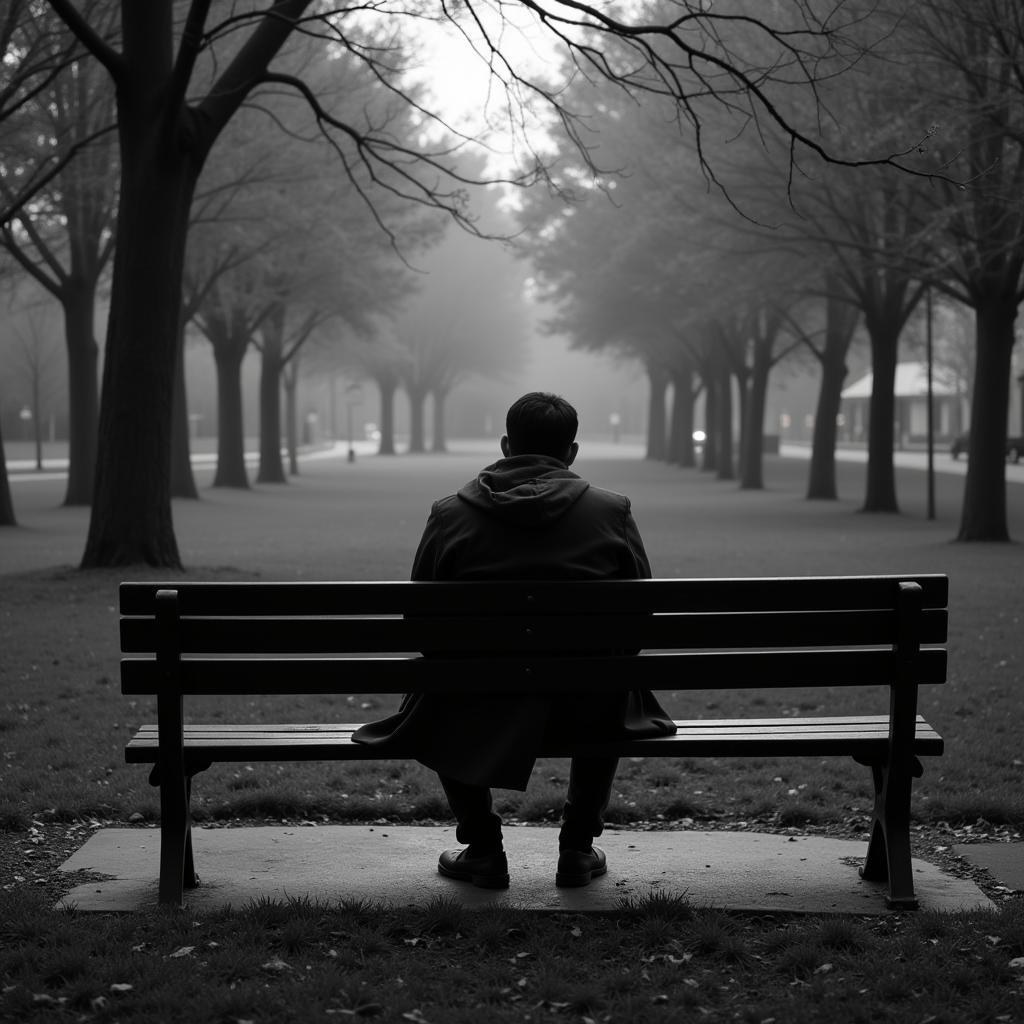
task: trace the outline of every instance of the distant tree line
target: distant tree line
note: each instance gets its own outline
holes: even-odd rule
[[[401,381],[415,410],[432,393],[436,410],[469,361],[442,357],[436,339],[404,330],[394,297],[409,293],[417,256],[441,235],[437,217],[481,235],[468,198],[473,186],[500,179],[516,188],[542,182],[560,204],[592,180],[612,191],[614,164],[592,130],[624,131],[631,120],[660,125],[658,144],[669,167],[687,149],[698,180],[735,207],[798,199],[805,184],[861,172],[877,176],[886,233],[896,208],[883,205],[889,191],[926,190],[935,209],[917,221],[917,264],[902,249],[891,273],[908,276],[911,298],[923,280],[969,296],[979,312],[977,388],[987,388],[1004,363],[1009,296],[1020,286],[1014,227],[993,203],[994,181],[1020,163],[1002,159],[1019,140],[1019,31],[1007,1],[981,4],[967,34],[959,4],[930,0],[896,28],[930,57],[926,72],[937,89],[965,79],[984,89],[984,103],[953,105],[960,119],[930,146],[950,145],[940,159],[916,153],[912,104],[900,103],[908,122],[830,136],[829,111],[852,74],[896,35],[881,5],[782,3],[660,1],[624,13],[590,4],[515,4],[558,44],[566,65],[560,81],[514,66],[501,49],[508,7],[474,0],[432,14],[456,26],[487,66],[511,128],[531,157],[517,173],[497,173],[466,158],[475,140],[459,136],[407,74],[411,26],[431,12],[414,2],[374,13],[304,0],[267,0],[248,7],[208,0],[10,0],[0,23],[5,58],[0,73],[0,229],[8,263],[49,291],[65,311],[73,428],[67,502],[92,505],[82,566],[181,564],[171,517],[171,495],[189,492],[183,366],[186,324],[197,323],[214,346],[224,416],[231,416],[238,349],[257,345],[263,365],[260,479],[281,479],[278,401],[296,380],[299,355],[340,325],[365,348],[367,373],[390,346],[395,364],[372,373],[385,391],[389,374]],[[714,240],[715,261],[700,263],[682,250],[669,260],[695,298],[743,261],[745,281],[725,310],[692,318],[696,305],[637,271],[649,254],[640,231],[667,232],[664,209],[616,227],[593,241],[633,286],[628,303],[610,308],[609,289],[587,281],[594,303],[608,312],[587,343],[626,345],[662,384],[652,389],[652,451],[687,441],[657,428],[668,379],[683,396],[699,379],[722,432],[713,457],[731,460],[728,376],[742,374],[743,450],[753,452],[758,396],[766,370],[796,335],[781,328],[796,308],[775,309],[754,284],[757,255]],[[976,400],[968,493],[996,494],[993,412],[980,419]],[[690,177],[655,169],[685,220],[704,216]],[[100,390],[92,322],[100,288],[110,307]],[[554,158],[531,129],[541,109],[562,141]],[[776,176],[757,174],[743,198],[747,147]],[[851,247],[875,269],[890,269],[874,240]],[[985,91],[983,73],[1006,65],[1006,89]],[[621,323],[627,309],[646,311],[638,329]],[[994,532],[983,522],[960,531],[966,538]],[[563,269],[545,273],[570,295]],[[224,449],[225,483],[238,451]],[[950,210],[958,233],[936,228]],[[589,88],[603,94],[591,118]],[[731,230],[702,222],[704,235]],[[679,358],[681,331],[692,359]],[[986,35],[986,17],[1001,29]]]
[[[1015,319],[1024,291],[1024,27],[1018,4],[1005,0],[966,5],[947,0],[920,4],[872,3],[854,31],[863,45],[859,63],[818,86],[817,109],[827,110],[823,134],[829,145],[850,152],[877,147],[903,152],[924,178],[885,166],[854,169],[807,154],[794,165],[790,140],[767,120],[727,114],[698,140],[670,129],[678,114],[672,104],[647,102],[641,109],[614,91],[575,84],[566,100],[587,111],[602,169],[585,166],[570,132],[559,135],[560,183],[576,200],[530,192],[523,203],[524,251],[557,312],[549,325],[583,348],[612,348],[643,360],[650,380],[649,456],[692,465],[693,395],[703,390],[707,421],[704,466],[748,489],[760,487],[764,398],[770,371],[797,347],[821,364],[807,497],[835,498],[836,423],[851,337],[859,323],[869,339],[872,371],[865,512],[898,512],[893,458],[896,368],[902,332],[928,290],[973,310],[976,324],[968,470],[958,535],[961,540],[1008,540],[1004,457]],[[739,397],[739,466],[733,467],[733,394]],[[672,394],[672,423],[665,424],[666,389]]]

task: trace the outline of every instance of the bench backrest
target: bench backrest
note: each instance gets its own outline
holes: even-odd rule
[[[125,694],[236,694],[277,693],[394,693],[461,690],[573,692],[643,687],[658,690],[882,684],[909,686],[944,682],[948,581],[943,575],[617,581],[369,582],[234,583],[179,581],[120,584],[122,687]]]

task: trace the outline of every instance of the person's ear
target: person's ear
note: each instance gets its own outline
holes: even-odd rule
[[[579,445],[577,442],[573,442],[570,446],[565,463],[567,467],[573,463],[578,453]]]
[[[507,435],[503,435],[500,440],[500,447],[503,457],[507,458],[510,457],[510,449],[509,440]]]

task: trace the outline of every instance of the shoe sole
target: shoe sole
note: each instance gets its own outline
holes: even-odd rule
[[[446,869],[439,864],[438,873],[445,877],[460,881],[470,882],[474,886],[487,889],[504,889],[510,886],[510,875],[487,875],[457,872]]]
[[[557,887],[583,887],[589,884],[595,878],[605,874],[608,870],[606,865],[587,871],[575,873],[562,872],[556,873],[555,883]]]

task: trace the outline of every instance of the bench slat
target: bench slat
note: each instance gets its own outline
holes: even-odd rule
[[[679,728],[690,728],[705,733],[714,730],[725,733],[732,731],[766,733],[770,732],[815,730],[839,732],[854,732],[888,727],[889,715],[854,715],[829,717],[792,717],[757,719],[710,719],[676,720]],[[289,723],[187,723],[191,736],[280,736],[320,733],[342,734],[354,732],[366,723],[359,722],[349,723],[328,722],[316,723],[301,722]],[[136,736],[157,736],[156,722],[140,725]],[[921,716],[917,716],[918,725],[926,724]]]
[[[434,616],[425,619],[377,618],[243,618],[233,617],[182,618],[178,636],[183,652],[208,653],[250,652],[254,653],[399,652],[454,649],[470,652],[547,652],[564,650],[568,641],[575,652],[664,648],[840,646],[859,644],[895,644],[899,619],[894,610],[846,610],[838,611],[692,613],[648,615],[595,614],[552,617]],[[126,652],[154,651],[158,640],[155,619],[122,619],[121,624],[121,649]],[[920,641],[926,645],[946,642],[947,610],[931,609],[922,613]]]
[[[898,666],[894,652],[886,650],[838,649],[789,651],[689,652],[638,656],[568,657],[555,659],[495,658],[193,658],[182,660],[180,671],[182,694],[359,693],[452,692],[454,678],[471,679],[473,692],[524,691],[534,686],[547,693],[609,692],[626,688],[672,689],[779,688],[793,686],[851,686],[891,684]],[[135,695],[159,693],[164,678],[154,658],[134,657],[121,659],[122,693]],[[920,651],[916,682],[923,684],[943,684],[946,674],[946,651],[940,648]]]
[[[713,756],[733,754],[763,755],[809,754],[881,757],[887,748],[889,721],[885,715],[838,719],[766,719],[754,724],[747,720],[678,720],[675,736],[578,745],[575,750],[600,751],[613,748],[624,756]],[[216,761],[337,759],[385,759],[409,757],[409,752],[394,747],[385,751],[353,743],[350,737],[360,724],[298,723],[282,725],[224,726],[213,724],[190,724],[185,726],[185,750]],[[156,725],[143,725],[125,748],[128,763],[155,763],[158,743]],[[942,738],[918,715],[914,751],[922,756],[942,753]],[[548,757],[572,753],[568,749],[544,751]]]
[[[177,589],[182,615],[345,615],[431,613],[443,606],[450,614],[516,614],[526,610],[547,613],[584,613],[617,609],[626,615],[639,612],[740,611],[745,609],[810,610],[829,608],[892,608],[899,581],[916,581],[921,587],[924,608],[943,608],[948,604],[948,578],[934,573],[904,576],[806,577],[617,581],[530,581],[419,582],[399,581],[351,582],[193,582],[180,580],[120,583],[120,610],[123,615],[154,615],[156,592],[160,589]]]

